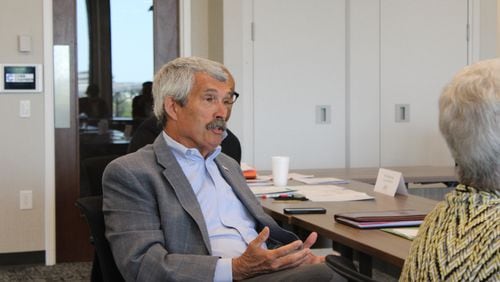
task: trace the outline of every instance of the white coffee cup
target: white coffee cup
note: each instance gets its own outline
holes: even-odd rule
[[[272,172],[273,182],[274,186],[286,186],[288,181],[289,163],[289,157],[285,156],[273,156],[272,159]]]

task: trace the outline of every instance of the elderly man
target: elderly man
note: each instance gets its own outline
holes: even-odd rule
[[[228,72],[223,65],[206,59],[192,57],[177,59],[167,64],[157,73],[153,84],[154,110],[164,129],[152,144],[136,152],[117,159],[107,167],[103,178],[104,210],[107,236],[118,267],[127,281],[227,281],[248,279],[248,281],[333,281],[341,278],[324,263],[324,257],[313,256],[310,249],[318,236],[313,231],[303,243],[296,235],[281,228],[265,213],[248,187],[237,162],[220,151],[220,144],[225,135],[227,114],[234,99]]]

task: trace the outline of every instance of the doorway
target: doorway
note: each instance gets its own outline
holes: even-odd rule
[[[54,45],[63,45],[69,47],[70,61],[70,100],[69,105],[70,119],[69,126],[55,129],[56,192],[56,262],[88,261],[92,259],[93,249],[89,241],[89,234],[87,225],[74,204],[76,200],[80,195],[80,141],[79,136],[80,126],[78,110],[78,100],[79,86],[78,67],[77,24],[76,20],[77,10],[77,0],[53,0]],[[154,67],[153,72],[165,63],[179,55],[178,0],[153,0],[152,22],[153,28],[153,55]],[[97,72],[101,73],[101,89],[110,89],[108,93],[112,93],[111,57],[101,56],[96,60],[102,62]],[[87,0],[86,3],[91,5],[102,4],[100,14],[105,13],[106,5],[110,6],[110,1],[96,0]],[[106,48],[102,48],[107,40],[111,42],[111,37],[107,38],[100,32],[101,49],[106,53]],[[106,26],[102,16],[94,19],[101,28]],[[88,70],[97,69],[92,63]],[[110,77],[108,81],[104,81],[106,77]],[[111,99],[111,94],[106,99]]]

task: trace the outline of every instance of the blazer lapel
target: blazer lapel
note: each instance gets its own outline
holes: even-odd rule
[[[237,177],[242,174],[238,167],[231,165],[222,158],[222,156],[220,156],[215,159],[217,165],[223,176],[243,204],[248,210],[260,223],[264,220],[260,215],[261,206],[255,200],[255,196],[248,187],[243,177]]]
[[[176,195],[178,200],[184,209],[194,220],[198,226],[203,238],[203,240],[208,251],[211,255],[212,252],[208,233],[203,215],[197,199],[188,180],[185,176],[180,166],[175,157],[167,145],[161,133],[152,145],[158,162],[164,169],[163,174],[170,184]]]

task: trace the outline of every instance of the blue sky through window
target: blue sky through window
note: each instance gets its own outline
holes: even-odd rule
[[[152,12],[148,10],[152,5],[152,0],[110,0],[111,10],[111,25],[112,59],[113,81],[120,83],[141,83],[145,81],[153,79],[153,17]],[[78,72],[88,71],[88,63],[89,49],[88,30],[86,14],[85,0],[77,0],[78,50]]]

